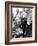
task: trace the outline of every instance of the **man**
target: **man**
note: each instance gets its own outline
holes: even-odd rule
[[[22,18],[22,22],[21,23],[23,31],[23,37],[26,37],[26,30],[27,18]]]

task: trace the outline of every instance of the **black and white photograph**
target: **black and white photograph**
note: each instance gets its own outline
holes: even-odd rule
[[[17,2],[6,2],[6,7],[5,5],[6,11],[6,32],[5,33],[6,43],[13,44],[28,43],[32,43],[33,41],[33,43],[36,42],[37,42],[37,4],[35,3],[29,3]],[[7,6],[7,4],[8,4],[8,5]]]
[[[11,33],[13,38],[21,38],[32,37],[32,11],[33,7],[26,7],[24,8],[12,7],[12,11],[11,22]]]

